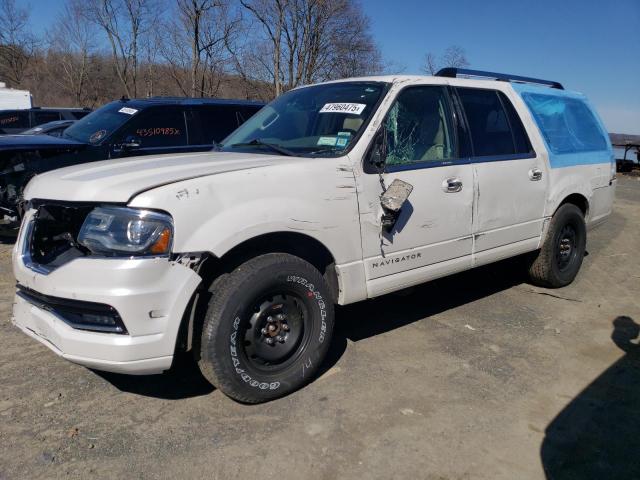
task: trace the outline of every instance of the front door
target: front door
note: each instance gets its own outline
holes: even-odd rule
[[[467,159],[459,159],[455,131],[455,123],[447,88],[443,86],[424,85],[407,87],[400,91],[386,116],[380,133],[386,135],[386,147],[384,151],[384,167],[380,174],[373,171],[365,175],[359,196],[364,260],[369,296],[378,295],[467,268],[471,265],[472,238],[471,234],[474,185],[472,167]],[[413,185],[413,190],[393,228],[389,232],[382,228],[379,214],[372,216],[368,211],[373,210],[380,213],[381,180],[387,186],[396,178]]]

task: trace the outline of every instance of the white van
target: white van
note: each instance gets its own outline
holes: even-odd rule
[[[311,380],[328,349],[334,324],[333,305],[357,302],[508,257],[531,253],[531,281],[549,287],[562,287],[574,280],[584,256],[587,230],[610,215],[615,187],[615,165],[606,130],[583,95],[564,90],[559,83],[492,73],[448,69],[433,77],[396,76],[350,79],[302,87],[278,97],[227,138],[218,151],[99,162],[44,173],[31,181],[24,194],[29,206],[12,256],[17,283],[14,324],[64,358],[92,368],[135,374],[159,373],[170,368],[177,349],[193,351],[206,377],[224,393],[239,401],[257,403],[285,395]]]

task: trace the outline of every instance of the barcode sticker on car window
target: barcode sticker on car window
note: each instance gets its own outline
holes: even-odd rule
[[[326,103],[318,113],[340,113],[349,114],[360,115],[366,107],[366,104],[354,103]]]
[[[122,107],[122,108],[118,110],[118,112],[123,113],[130,115],[132,115],[138,112],[138,110],[133,108],[126,107]]]

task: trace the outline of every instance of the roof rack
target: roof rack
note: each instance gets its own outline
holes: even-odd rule
[[[455,78],[461,75],[466,76],[490,78],[501,81],[510,81],[522,83],[530,83],[543,85],[558,89],[564,90],[563,85],[559,82],[540,79],[507,74],[467,69],[455,68],[443,68],[437,72],[435,76],[444,77]]]

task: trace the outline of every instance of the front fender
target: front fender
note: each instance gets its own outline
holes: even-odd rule
[[[187,180],[156,188],[140,194],[130,202],[130,206],[166,210],[174,219],[175,234],[173,252],[207,251],[220,257],[242,242],[263,234],[279,232],[296,232],[303,233],[321,242],[332,254],[337,264],[361,260],[360,230],[357,198],[353,173],[345,170],[344,159],[318,159],[317,163],[306,162],[300,166],[291,165],[238,171]]]

